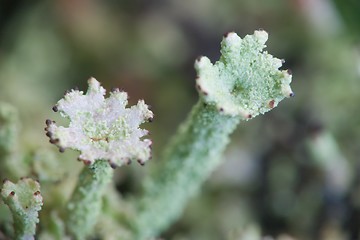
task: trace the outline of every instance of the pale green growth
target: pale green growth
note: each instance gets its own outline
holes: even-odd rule
[[[52,120],[46,120],[46,135],[50,138],[50,142],[56,144],[61,152],[70,147],[81,152],[79,159],[90,166],[84,168],[80,174],[77,185],[67,205],[66,224],[67,231],[74,239],[85,239],[93,230],[101,210],[104,192],[113,175],[113,168],[135,159],[142,165],[151,157],[151,141],[147,139],[140,140],[149,131],[139,128],[139,125],[153,118],[153,114],[143,100],[139,100],[136,106],[126,108],[127,102],[127,93],[116,89],[111,92],[109,98],[104,98],[106,91],[95,78],[91,78],[87,81],[89,86],[86,94],[78,90],[69,90],[53,109],[55,112],[59,111],[62,116],[71,120],[68,127],[57,126]],[[39,162],[37,168],[54,168]],[[42,176],[48,179],[49,176]]]
[[[262,50],[267,39],[267,33],[263,31],[255,31],[254,35],[248,35],[242,40],[234,33],[229,34],[223,39],[221,51],[222,55],[218,62],[212,65],[207,57],[202,57],[195,62],[195,67],[198,71],[197,86],[201,97],[184,124],[179,129],[176,135],[170,143],[163,156],[163,164],[145,182],[143,196],[136,200],[136,210],[134,214],[133,225],[134,239],[143,240],[157,236],[179,217],[190,197],[197,193],[201,185],[221,162],[221,156],[226,146],[229,142],[229,136],[236,128],[241,119],[247,119],[268,111],[275,107],[282,99],[293,95],[289,85],[292,77],[287,72],[277,70],[281,65],[281,60],[275,58]]]
[[[189,198],[195,194],[199,189],[202,183],[221,162],[221,155],[230,140],[229,136],[235,129],[240,119],[219,113],[215,107],[210,105],[206,105],[200,100],[193,109],[189,117],[186,121],[179,129],[175,137],[167,148],[163,157],[162,155],[163,162],[145,183],[143,196],[135,202],[137,208],[132,220],[134,226],[135,237],[130,239],[136,239],[140,240],[155,237],[179,217]]]
[[[98,220],[98,217],[101,211],[102,203],[102,198],[105,190],[112,178],[113,174],[113,170],[106,161],[97,161],[93,164],[84,168],[79,177],[78,184],[67,206],[67,215],[66,226],[69,233],[76,239],[84,239],[92,232],[93,228]]]
[[[195,63],[195,67],[198,73],[197,84],[198,91],[207,103],[213,104],[220,110],[226,114],[232,116],[239,116],[243,119],[248,119],[264,113],[270,110],[274,107],[285,97],[293,96],[293,93],[289,85],[292,77],[287,71],[278,69],[282,66],[282,60],[275,58],[270,54],[262,50],[266,47],[265,43],[268,38],[268,34],[264,30],[255,31],[253,35],[247,35],[242,39],[234,32],[228,33],[223,39],[221,46],[221,58],[213,65],[207,57],[201,57]]]
[[[46,130],[51,142],[59,146],[60,151],[70,148],[81,151],[79,158],[87,164],[92,164],[96,160],[105,160],[109,161],[111,165],[116,165],[120,166],[134,159],[139,161],[142,164],[151,157],[151,141],[148,139],[141,140],[142,137],[148,134],[148,130],[138,128],[140,124],[153,118],[153,114],[143,100],[139,100],[136,106],[126,108],[127,102],[127,93],[117,89],[111,92],[109,98],[104,98],[106,91],[95,78],[90,78],[88,82],[89,86],[87,93],[84,95],[82,91],[77,90],[73,90],[65,94],[64,98],[59,101],[53,109],[60,112],[62,116],[70,119],[70,123],[68,127],[59,127],[53,122],[48,119]]]
[[[42,199],[40,192],[40,187],[39,183],[29,178],[23,178],[15,184],[9,181],[10,180],[5,180],[1,193],[3,201],[8,205],[12,214],[13,218],[14,226],[14,230],[15,234],[14,239],[20,240],[28,240],[33,239],[36,231],[36,225],[39,221],[38,216],[38,212],[40,211],[43,204]]]

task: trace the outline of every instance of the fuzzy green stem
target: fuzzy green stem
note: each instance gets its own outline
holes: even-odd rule
[[[113,170],[107,161],[97,160],[94,164],[84,168],[79,177],[78,184],[67,206],[67,219],[66,224],[68,232],[76,239],[85,239],[91,232],[97,221],[102,205],[102,199],[105,189],[112,178],[113,174]]]
[[[201,99],[193,109],[185,124],[181,126],[176,136],[168,147],[163,157],[164,162],[156,172],[150,176],[150,179],[146,183],[143,196],[136,204],[137,210],[134,225],[136,239],[147,239],[155,236],[179,217],[183,210],[188,199],[196,193],[203,182],[219,164],[221,161],[221,155],[229,141],[229,135],[233,132],[240,121],[238,117],[231,117],[220,113],[215,107],[205,104]]]

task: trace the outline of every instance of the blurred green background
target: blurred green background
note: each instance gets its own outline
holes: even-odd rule
[[[117,169],[116,186],[122,195],[136,194],[143,176],[158,164],[157,155],[197,100],[193,62],[198,55],[206,55],[213,61],[218,60],[221,39],[224,32],[235,31],[242,37],[260,28],[269,32],[268,51],[275,56],[286,60],[283,69],[291,69],[293,76],[292,87],[297,97],[285,101],[270,113],[240,125],[224,157],[224,163],[205,184],[199,196],[191,200],[183,215],[162,237],[168,239],[244,239],[252,234],[283,239],[360,239],[360,140],[360,2],[356,0],[250,0],[243,1],[187,0],[132,0],[116,1],[66,0],[46,1],[0,0],[0,101],[11,103],[19,110],[21,125],[20,138],[22,150],[29,153],[42,149],[49,149],[57,155],[55,147],[49,144],[43,129],[47,118],[61,120],[50,109],[62,96],[64,91],[76,87],[86,90],[86,81],[91,75],[101,81],[105,88],[119,87],[129,93],[131,105],[144,98],[155,114],[154,123],[148,124],[154,144],[154,159],[142,168],[134,165]],[[58,158],[78,171],[83,166],[74,160],[76,155],[68,151]]]

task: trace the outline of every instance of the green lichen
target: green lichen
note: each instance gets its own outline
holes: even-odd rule
[[[197,85],[200,95],[200,99],[185,122],[179,129],[176,135],[170,143],[163,156],[163,164],[145,182],[143,196],[137,200],[133,223],[134,239],[140,240],[155,237],[179,217],[189,198],[197,192],[204,181],[221,162],[221,156],[226,146],[229,142],[229,135],[234,131],[240,120],[251,118],[261,113],[267,112],[277,105],[282,99],[293,95],[289,85],[292,77],[285,71],[277,70],[282,65],[280,60],[263,51],[268,34],[264,31],[255,31],[254,35],[248,35],[242,40],[234,33],[227,34],[221,45],[221,51],[222,55],[219,61],[212,65],[207,57],[202,57],[195,62],[195,67],[198,73]]]
[[[43,204],[42,199],[40,192],[40,187],[39,183],[29,178],[23,178],[15,184],[8,180],[5,180],[3,187],[1,191],[1,195],[3,200],[9,207],[13,217],[14,229],[15,234],[14,239],[19,240],[28,240],[33,239],[36,231],[36,225],[39,221],[38,216],[38,212],[40,211]]]
[[[179,216],[189,198],[197,192],[201,184],[209,175],[221,162],[221,155],[229,141],[229,136],[235,129],[240,120],[239,118],[229,116],[219,113],[215,107],[204,103],[201,100],[194,108],[188,119],[180,128],[175,137],[168,147],[166,152],[163,157],[164,163],[145,183],[144,195],[137,203],[137,211],[134,217],[133,222],[135,230],[136,239],[146,239],[154,236],[163,230]]]
[[[109,97],[105,98],[106,91],[95,78],[91,78],[87,81],[89,86],[86,94],[78,90],[69,90],[53,109],[55,112],[59,111],[62,116],[68,118],[70,122],[68,127],[57,126],[54,121],[46,120],[46,135],[50,138],[50,142],[56,144],[62,153],[66,148],[71,148],[81,152],[79,159],[87,165],[81,173],[76,187],[67,205],[66,214],[66,230],[74,239],[85,239],[92,231],[101,212],[102,200],[105,190],[112,178],[114,168],[135,159],[141,164],[151,158],[151,140],[141,138],[149,132],[139,127],[141,123],[152,119],[153,114],[143,100],[139,100],[137,105],[127,108],[127,93],[116,89],[111,92]],[[39,168],[45,165],[40,163]]]
[[[67,215],[66,226],[70,234],[76,239],[84,239],[92,230],[96,223],[102,207],[102,198],[105,190],[112,178],[113,174],[113,170],[106,161],[97,161],[93,164],[84,168],[79,177],[77,186],[67,206]]]
[[[253,35],[248,35],[241,39],[236,33],[232,32],[226,35],[221,43],[221,58],[213,65],[207,57],[201,57],[196,61],[195,66],[198,74],[197,83],[198,90],[207,103],[215,105],[218,109],[231,116],[240,116],[244,119],[248,119],[264,113],[275,107],[285,97],[294,96],[289,85],[292,77],[287,71],[278,69],[283,65],[281,60],[262,50],[266,47],[265,43],[268,38],[268,34],[264,30],[259,31],[255,31]]]
[[[149,132],[139,127],[140,124],[153,118],[153,114],[143,100],[139,100],[137,105],[127,108],[127,93],[117,89],[111,92],[109,97],[105,98],[106,91],[95,78],[88,79],[89,88],[86,94],[78,90],[73,90],[66,93],[63,99],[59,100],[53,111],[59,111],[62,116],[67,118],[71,121],[68,127],[57,126],[53,121],[48,120],[46,130],[51,142],[55,144],[63,151],[67,148],[71,148],[81,152],[79,158],[88,164],[92,164],[95,160],[107,161],[112,165],[116,165],[120,166],[134,159],[142,163],[146,162],[150,158],[151,154],[150,147],[152,143],[149,139],[141,139]]]

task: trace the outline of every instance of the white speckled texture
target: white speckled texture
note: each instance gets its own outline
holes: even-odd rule
[[[139,100],[136,106],[126,108],[127,102],[127,93],[116,90],[110,93],[109,98],[104,98],[106,91],[95,78],[88,79],[89,88],[85,95],[82,91],[74,90],[69,92],[57,103],[56,107],[62,116],[70,119],[70,123],[68,127],[57,126],[54,122],[49,123],[47,128],[49,136],[54,143],[61,149],[72,148],[81,152],[79,158],[88,164],[92,164],[96,160],[106,160],[111,163],[119,166],[134,159],[139,161],[142,164],[150,158],[151,154],[151,139],[140,139],[147,134],[149,131],[139,128],[139,125],[152,118],[153,114],[143,100]]]
[[[198,73],[197,84],[198,91],[207,103],[215,105],[222,113],[232,116],[239,116],[243,119],[249,119],[261,113],[262,114],[274,108],[285,97],[289,97],[293,95],[290,85],[292,77],[287,71],[278,69],[282,66],[282,60],[274,57],[263,50],[266,46],[265,44],[268,38],[268,34],[262,30],[258,30],[252,35],[247,35],[242,39],[234,32],[228,33],[223,39],[221,46],[221,55],[220,60],[213,65],[207,57],[201,57],[195,63],[195,67]]]

